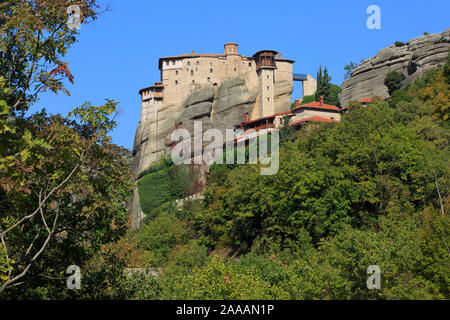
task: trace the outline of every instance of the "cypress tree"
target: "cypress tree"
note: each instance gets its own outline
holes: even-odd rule
[[[319,101],[321,89],[322,87],[322,70],[320,65],[317,74],[317,88],[315,96],[315,100],[318,101]]]

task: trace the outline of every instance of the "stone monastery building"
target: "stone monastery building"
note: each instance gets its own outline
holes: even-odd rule
[[[203,132],[212,127],[225,132],[225,129],[241,128],[245,131],[266,128],[278,128],[283,125],[282,116],[287,114],[296,127],[309,121],[321,121],[325,119],[329,121],[339,121],[339,108],[324,105],[323,102],[302,106],[296,101],[296,108],[291,111],[291,97],[294,81],[301,81],[303,85],[303,96],[314,94],[317,86],[315,79],[309,75],[292,73],[295,61],[283,58],[280,52],[272,50],[261,50],[250,56],[239,55],[237,43],[226,43],[224,47],[224,52],[220,54],[208,54],[192,53],[160,58],[158,63],[161,79],[153,85],[139,90],[141,98],[141,117],[136,133],[133,149],[133,170],[138,173],[143,172],[151,164],[158,161],[167,154],[173,144],[168,138],[176,128],[184,128],[193,133],[194,121],[201,121]]]
[[[271,50],[263,50],[256,53],[251,57],[238,54],[238,45],[234,43],[226,43],[224,47],[224,54],[201,54],[195,53],[159,58],[159,69],[161,73],[161,82],[157,82],[152,86],[139,90],[142,97],[142,119],[152,116],[162,103],[181,103],[184,98],[201,85],[220,85],[224,80],[239,76],[246,78],[246,83],[249,89],[257,88],[260,99],[251,113],[250,118],[254,119],[275,114],[274,95],[274,84],[283,81],[293,81],[293,65],[295,61],[282,58],[281,53]],[[308,90],[313,91],[305,94],[311,94],[315,92],[314,86]],[[313,82],[312,77],[308,81]]]

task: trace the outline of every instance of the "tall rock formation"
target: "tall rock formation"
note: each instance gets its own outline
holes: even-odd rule
[[[419,77],[426,71],[444,64],[450,48],[450,27],[441,34],[434,34],[423,36],[410,40],[403,46],[398,46],[394,45],[380,50],[376,56],[363,61],[352,73],[350,78],[343,82],[341,86],[340,102],[342,106],[346,106],[349,102],[363,98],[378,96],[385,98],[389,97],[388,89],[383,83],[388,72],[395,71],[402,73],[405,77],[402,86],[412,82]]]
[[[236,125],[248,120],[259,119],[289,110],[291,105],[291,94],[293,90],[293,65],[295,61],[282,58],[281,53],[273,50],[260,50],[251,57],[238,54],[238,45],[234,43],[226,43],[223,54],[206,54],[194,53],[160,58],[158,66],[161,72],[161,79],[152,86],[141,89],[141,118],[135,134],[132,169],[139,177],[149,166],[170,155],[171,149],[177,141],[172,141],[171,136],[174,130],[179,128],[186,129],[191,135],[192,143],[196,134],[194,130],[194,122],[202,122],[202,134],[207,130],[213,128],[220,131],[225,139],[227,129],[234,129]],[[133,199],[130,203],[133,227],[137,227],[143,216],[139,203],[139,195],[135,186]],[[195,170],[199,171],[199,184],[203,185],[207,165],[196,165]],[[211,142],[204,140],[202,148]]]
[[[226,80],[218,86],[210,85],[200,85],[179,104],[163,104],[156,117],[149,118],[139,123],[136,133],[133,149],[134,158],[132,168],[135,173],[140,174],[159,158],[160,159],[170,151],[170,136],[176,125],[193,133],[193,121],[201,121],[203,131],[212,128],[219,129],[225,137],[225,129],[232,129],[237,124],[243,121],[245,113],[251,113],[257,103],[258,95],[258,89],[249,89],[245,77],[236,77]],[[291,94],[293,90],[292,81],[281,81],[275,83],[274,94],[275,99],[274,103],[275,113],[282,112],[290,109]]]

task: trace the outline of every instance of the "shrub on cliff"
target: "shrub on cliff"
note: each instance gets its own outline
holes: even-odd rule
[[[393,92],[399,89],[400,89],[402,81],[404,80],[404,76],[400,73],[395,71],[391,71],[386,75],[384,83],[385,85],[388,89],[389,94],[392,95]]]

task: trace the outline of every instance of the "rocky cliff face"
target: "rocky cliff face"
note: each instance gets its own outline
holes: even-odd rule
[[[426,71],[436,67],[440,64],[444,64],[450,48],[450,27],[441,34],[433,34],[416,38],[409,41],[403,46],[398,47],[394,45],[383,49],[374,57],[363,61],[352,73],[350,78],[343,82],[341,87],[340,102],[342,106],[345,106],[351,101],[369,97],[379,96],[385,98],[390,97],[384,82],[386,74],[392,71],[396,71],[401,73],[406,77],[402,84],[404,86],[419,77]]]
[[[204,86],[199,86],[179,104],[164,104],[156,116],[139,123],[136,133],[133,150],[134,158],[132,168],[137,175],[147,169],[149,165],[156,162],[158,152],[160,160],[165,152],[169,152],[170,138],[172,131],[176,129],[176,125],[181,128],[187,129],[193,135],[193,127],[194,121],[202,121],[203,132],[210,128],[220,129],[225,137],[225,129],[233,129],[234,125],[244,121],[245,112],[251,113],[258,101],[258,91],[249,89],[246,83],[246,78],[237,77],[226,80],[219,86],[208,85]],[[289,110],[291,102],[291,95],[293,88],[292,81],[283,81],[275,84],[275,113]]]
[[[220,129],[225,138],[225,129],[233,129],[235,124],[243,122],[247,111],[250,115],[258,102],[258,90],[250,90],[247,85],[246,78],[237,77],[226,80],[219,86],[210,85],[199,86],[179,104],[163,104],[157,115],[140,122],[136,131],[133,152],[132,170],[138,175],[147,169],[150,165],[170,153],[171,133],[178,127],[186,129],[193,135],[194,121],[202,121],[202,128],[203,132],[210,128]],[[292,81],[280,81],[275,84],[274,102],[276,114],[290,109],[293,86]],[[133,228],[137,228],[144,216],[139,204],[139,195],[135,184],[132,199],[129,204],[131,211],[131,221]],[[199,178],[204,180],[205,176]]]

